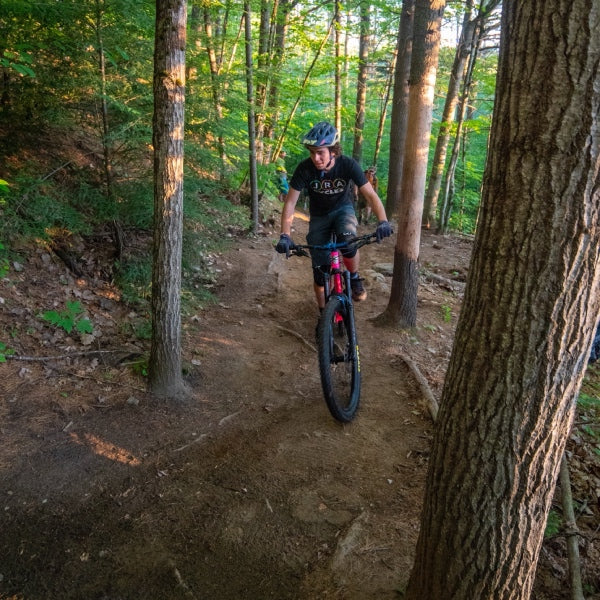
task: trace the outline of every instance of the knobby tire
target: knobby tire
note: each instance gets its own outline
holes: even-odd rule
[[[324,396],[329,410],[333,417],[340,422],[345,423],[352,421],[356,414],[360,403],[360,387],[361,381],[359,352],[353,325],[351,322],[352,314],[347,302],[343,298],[334,295],[329,299],[320,318],[318,330],[318,345],[319,367]],[[339,322],[335,322],[335,314],[340,314],[343,319]]]

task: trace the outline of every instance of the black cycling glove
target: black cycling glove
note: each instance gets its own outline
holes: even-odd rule
[[[383,239],[392,235],[393,231],[391,226],[388,221],[380,221],[377,227],[376,232],[376,237],[378,244]]]
[[[290,257],[290,251],[294,246],[292,239],[286,234],[282,233],[278,242],[275,248],[278,253],[285,254],[287,259]]]

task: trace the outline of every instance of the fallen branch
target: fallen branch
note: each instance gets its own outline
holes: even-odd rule
[[[426,379],[422,374],[415,363],[407,356],[400,354],[400,357],[410,369],[417,382],[418,383],[425,402],[425,407],[429,412],[434,422],[436,421],[439,409],[438,403],[434,396],[432,391]]]
[[[579,535],[579,531],[577,526],[574,512],[568,464],[565,453],[563,455],[560,467],[561,502],[565,519],[564,530],[567,544],[568,562],[571,584],[571,596],[573,600],[584,600],[581,573],[581,568],[578,539]]]
[[[276,325],[277,328],[298,338],[299,339],[315,352],[317,351],[316,347],[306,340],[303,336],[296,332],[278,325]]]
[[[53,360],[61,360],[71,358],[96,356],[100,356],[110,354],[116,354],[121,353],[125,355],[121,360],[122,360],[139,356],[143,353],[134,352],[130,350],[88,350],[90,351],[85,351],[52,356],[42,356],[10,355],[6,354],[5,357],[8,360],[14,360],[36,362],[41,362]]]
[[[428,279],[441,286],[452,291],[456,291],[463,292],[466,284],[460,281],[450,279],[423,269],[420,271],[424,278]]]

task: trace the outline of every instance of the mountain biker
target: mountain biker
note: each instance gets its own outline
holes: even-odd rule
[[[301,140],[311,155],[297,166],[290,181],[290,188],[283,205],[281,221],[281,235],[275,250],[288,256],[293,245],[291,233],[295,207],[301,191],[306,188],[309,199],[309,229],[306,241],[312,245],[328,244],[331,234],[335,232],[338,243],[356,237],[357,220],[354,209],[350,182],[353,181],[370,205],[378,220],[377,241],[391,235],[392,231],[383,204],[366,177],[358,162],[342,154],[339,142],[339,133],[333,125],[324,121],[312,127]],[[315,293],[319,310],[325,307],[324,287],[324,272],[329,269],[329,251],[313,251],[311,253]],[[355,301],[365,300],[367,295],[358,272],[359,266],[359,252],[355,248],[342,251],[345,266],[350,271],[352,296]]]

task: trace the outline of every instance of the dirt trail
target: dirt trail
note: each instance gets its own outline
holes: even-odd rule
[[[143,382],[121,366],[94,364],[87,360],[31,362],[9,361],[2,369],[0,484],[4,500],[0,552],[0,598],[55,599],[285,599],[341,598],[346,600],[393,599],[406,583],[413,557],[432,423],[421,403],[421,392],[399,354],[411,355],[438,395],[449,353],[461,295],[425,280],[420,289],[419,326],[409,334],[378,327],[370,320],[384,309],[390,280],[377,281],[371,266],[392,261],[393,241],[363,249],[361,273],[367,278],[368,300],[356,306],[363,376],[362,406],[356,421],[343,427],[331,418],[322,399],[313,344],[317,312],[312,295],[309,259],[286,259],[272,250],[274,234],[236,241],[236,247],[219,259],[218,303],[184,319],[184,354],[195,399],[176,405],[156,401],[143,392]],[[422,265],[448,279],[465,271],[470,251],[469,240],[424,235]],[[10,289],[3,290],[3,327],[7,332],[13,308],[26,296],[32,304],[44,299],[23,292],[29,282],[38,289],[42,275],[33,259]],[[45,294],[61,293],[56,275],[46,269]],[[295,237],[302,239],[307,224],[299,217]],[[116,309],[112,345],[119,343]],[[95,292],[88,299],[90,311],[101,294]]]

